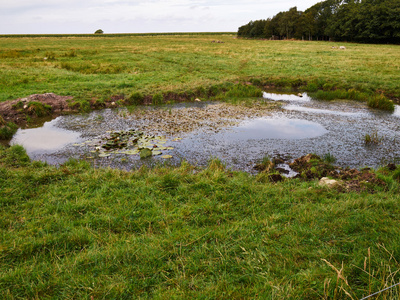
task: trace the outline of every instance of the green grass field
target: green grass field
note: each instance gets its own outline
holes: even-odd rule
[[[124,36],[50,37],[0,38],[0,101],[14,99],[36,93],[51,92],[62,95],[72,95],[79,99],[102,99],[116,95],[128,95],[137,92],[147,95],[170,92],[185,92],[230,82],[254,80],[261,83],[278,85],[289,89],[293,86],[312,91],[319,89],[330,90],[336,88],[353,89],[368,93],[383,92],[390,97],[400,97],[400,53],[398,46],[382,45],[346,44],[346,50],[333,49],[338,43],[295,41],[268,41],[236,39],[234,35],[227,35]],[[212,43],[217,40],[224,43]]]
[[[317,181],[295,179],[273,184],[263,172],[256,176],[226,169],[221,161],[211,160],[207,168],[196,168],[184,162],[178,167],[160,166],[150,169],[144,167],[132,172],[108,169],[96,169],[87,162],[70,161],[58,167],[30,161],[20,146],[6,148],[0,146],[0,295],[2,299],[358,299],[400,282],[400,205],[400,170],[379,169],[376,173],[386,186],[376,186],[364,181],[369,190],[358,193],[320,187]],[[240,40],[231,35],[187,35],[183,36],[19,37],[0,37],[0,102],[39,93],[52,93],[75,96],[76,100],[105,99],[114,95],[185,93],[231,83],[250,81],[260,86],[277,86],[289,91],[294,88],[320,93],[321,98],[340,97],[356,98],[363,94],[378,97],[380,92],[393,98],[400,97],[400,54],[398,46],[346,44],[346,50],[332,49],[340,44],[320,42]],[[376,299],[398,299],[400,291],[397,287],[380,294]],[[228,96],[240,96],[241,89],[233,89]]]

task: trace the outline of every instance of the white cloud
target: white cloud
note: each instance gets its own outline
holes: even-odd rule
[[[265,19],[296,5],[296,1],[291,0],[273,1],[254,1],[224,0],[219,1],[199,0],[194,1],[182,0],[150,0],[146,1],[136,0],[130,1],[124,0],[14,0],[0,0],[0,33],[91,33],[100,27],[106,32],[123,32],[204,31],[236,31],[238,27],[252,20]],[[302,1],[298,8],[303,10],[318,2],[314,0]]]

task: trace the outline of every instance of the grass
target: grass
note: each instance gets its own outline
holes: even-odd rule
[[[399,282],[400,235],[398,230],[400,171],[383,168],[377,171],[378,177],[386,182],[386,188],[371,186],[372,193],[347,193],[320,187],[317,180],[293,179],[271,184],[264,173],[256,176],[226,169],[221,161],[213,159],[206,168],[200,169],[183,162],[179,167],[158,166],[151,169],[143,167],[134,171],[95,169],[87,162],[72,160],[58,167],[31,161],[21,146],[0,147],[0,294],[3,299],[149,299],[358,299]],[[94,100],[100,104],[115,95],[124,95],[123,104],[132,105],[144,103],[212,97],[242,105],[248,97],[258,97],[265,86],[290,90],[294,88],[315,93],[325,100],[343,98],[371,102],[370,107],[387,106],[386,99],[400,97],[400,53],[397,46],[348,44],[345,51],[336,51],[326,42],[236,40],[233,35],[162,35],[0,36],[0,102],[38,93],[52,93],[75,96],[75,104],[85,111],[92,109],[89,102]],[[32,104],[31,115],[49,113],[49,107]],[[398,298],[399,290],[395,288],[381,294],[378,299]],[[17,129],[0,118],[0,126]],[[335,160],[329,153],[323,158],[328,162]],[[224,43],[211,43],[217,39]]]
[[[14,135],[18,128],[18,126],[12,122],[6,122],[0,114],[0,140],[6,140],[11,139],[13,135]]]
[[[345,291],[355,299],[360,298],[400,280],[399,273],[400,242],[398,231],[398,219],[400,212],[398,204],[399,183],[392,179],[393,172],[386,170],[379,171],[380,176],[390,183],[387,192],[377,188],[374,194],[347,194],[319,187],[316,181],[289,180],[275,184],[259,181],[249,174],[227,170],[221,161],[212,160],[206,169],[197,169],[184,162],[180,167],[172,168],[160,166],[153,169],[142,168],[132,172],[108,169],[103,170],[93,169],[89,163],[72,160],[57,168],[43,163],[30,161],[21,147],[14,146],[8,149],[0,148],[0,226],[1,230],[0,267],[0,293],[3,299],[54,298],[60,299],[105,298],[206,299],[210,298],[229,299],[257,298],[265,299],[350,299]]]
[[[91,99],[99,99],[116,95],[125,95],[127,99],[133,94],[146,96],[163,95],[170,93],[185,94],[192,100],[205,90],[210,91],[228,83],[252,83],[257,86],[274,86],[289,90],[295,88],[311,92],[325,91],[325,95],[318,94],[322,97],[339,97],[354,98],[366,101],[375,95],[382,94],[390,98],[400,97],[399,82],[400,55],[396,45],[383,45],[348,44],[345,51],[332,50],[332,43],[324,42],[294,41],[265,41],[236,39],[233,34],[216,35],[198,34],[178,35],[116,35],[48,36],[38,37],[32,36],[18,37],[14,36],[0,37],[0,54],[2,71],[0,75],[0,102],[37,93],[53,92],[57,94],[74,96],[76,101],[87,102]],[[212,43],[216,38],[224,43]]]
[[[364,137],[364,141],[365,145],[377,145],[381,143],[383,139],[384,138],[380,135],[379,135],[377,131],[373,131],[371,134],[367,133]]]

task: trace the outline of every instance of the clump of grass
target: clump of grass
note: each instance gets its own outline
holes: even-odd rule
[[[27,104],[27,110],[28,114],[33,115],[37,117],[42,117],[50,115],[52,111],[52,107],[50,105],[44,104],[40,102],[34,101],[32,101]]]
[[[393,175],[392,173],[392,178],[398,182],[400,182],[400,168],[396,168],[398,169],[394,170]]]
[[[56,52],[50,51],[49,51],[45,53],[45,59],[49,61],[53,61],[56,60],[56,56],[57,57],[55,53]]]
[[[336,158],[330,153],[329,152],[323,155],[323,160],[328,163],[331,164],[336,162]]]
[[[18,125],[12,122],[7,122],[7,124],[1,116],[0,117],[0,140],[7,140],[11,139],[18,129]]]
[[[235,100],[243,98],[247,98],[262,97],[262,91],[259,87],[252,85],[238,84],[230,85],[228,84],[225,88],[214,91],[213,92],[213,94],[216,94],[216,99],[226,101]],[[211,89],[214,90],[216,89],[214,88]]]
[[[22,57],[22,55],[21,51],[15,50],[7,50],[5,51],[1,51],[0,54],[0,58],[6,59],[7,58],[17,58]]]
[[[160,93],[158,93],[152,96],[152,104],[155,105],[159,105],[163,103],[163,95]]]
[[[350,267],[345,266],[342,261],[340,269],[336,267],[327,260],[321,259],[334,271],[336,279],[329,279],[325,280],[324,291],[324,299],[357,299],[371,296],[376,293],[375,297],[368,299],[398,299],[400,295],[399,287],[395,285],[399,283],[398,274],[400,271],[400,265],[393,253],[386,248],[384,244],[378,243],[375,249],[376,254],[375,258],[370,247],[367,250],[367,255],[357,263]],[[364,282],[364,288],[355,284],[357,282]],[[359,277],[356,280],[348,278],[355,275]],[[345,275],[346,268],[348,275]]]
[[[64,57],[70,57],[70,58],[78,56],[77,55],[76,51],[75,49],[71,49],[66,53],[65,52]]]
[[[308,83],[305,89],[308,92],[317,92],[319,87],[318,86],[316,83],[312,82],[311,82],[309,83]]]
[[[87,112],[91,111],[91,108],[90,101],[86,99],[82,98],[74,98],[74,101],[72,101],[68,103],[69,107],[70,107],[80,112]]]
[[[377,131],[375,131],[370,134],[366,134],[364,137],[364,143],[367,145],[377,145],[381,143],[383,139],[383,137],[379,135]]]
[[[269,156],[264,156],[260,162],[259,163],[255,165],[254,169],[260,171],[260,172],[269,173],[274,170],[275,164],[272,160],[271,160]]]
[[[394,111],[395,107],[393,101],[385,97],[384,95],[380,94],[379,95],[375,95],[369,98],[367,102],[367,105],[372,108],[380,109],[390,111]]]

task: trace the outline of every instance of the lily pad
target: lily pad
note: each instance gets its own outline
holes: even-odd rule
[[[153,150],[152,153],[154,156],[159,155],[163,154],[162,153],[162,152],[157,150]]]
[[[150,156],[152,156],[152,151],[147,148],[143,148],[145,149],[140,150],[140,158],[142,159],[146,158]]]
[[[99,157],[107,157],[111,155],[112,154],[106,153],[101,153],[100,152]]]
[[[173,157],[170,155],[162,155],[164,156],[160,156],[165,159],[169,159]]]
[[[137,149],[133,150],[122,151],[121,154],[135,155],[139,153],[140,151]]]

